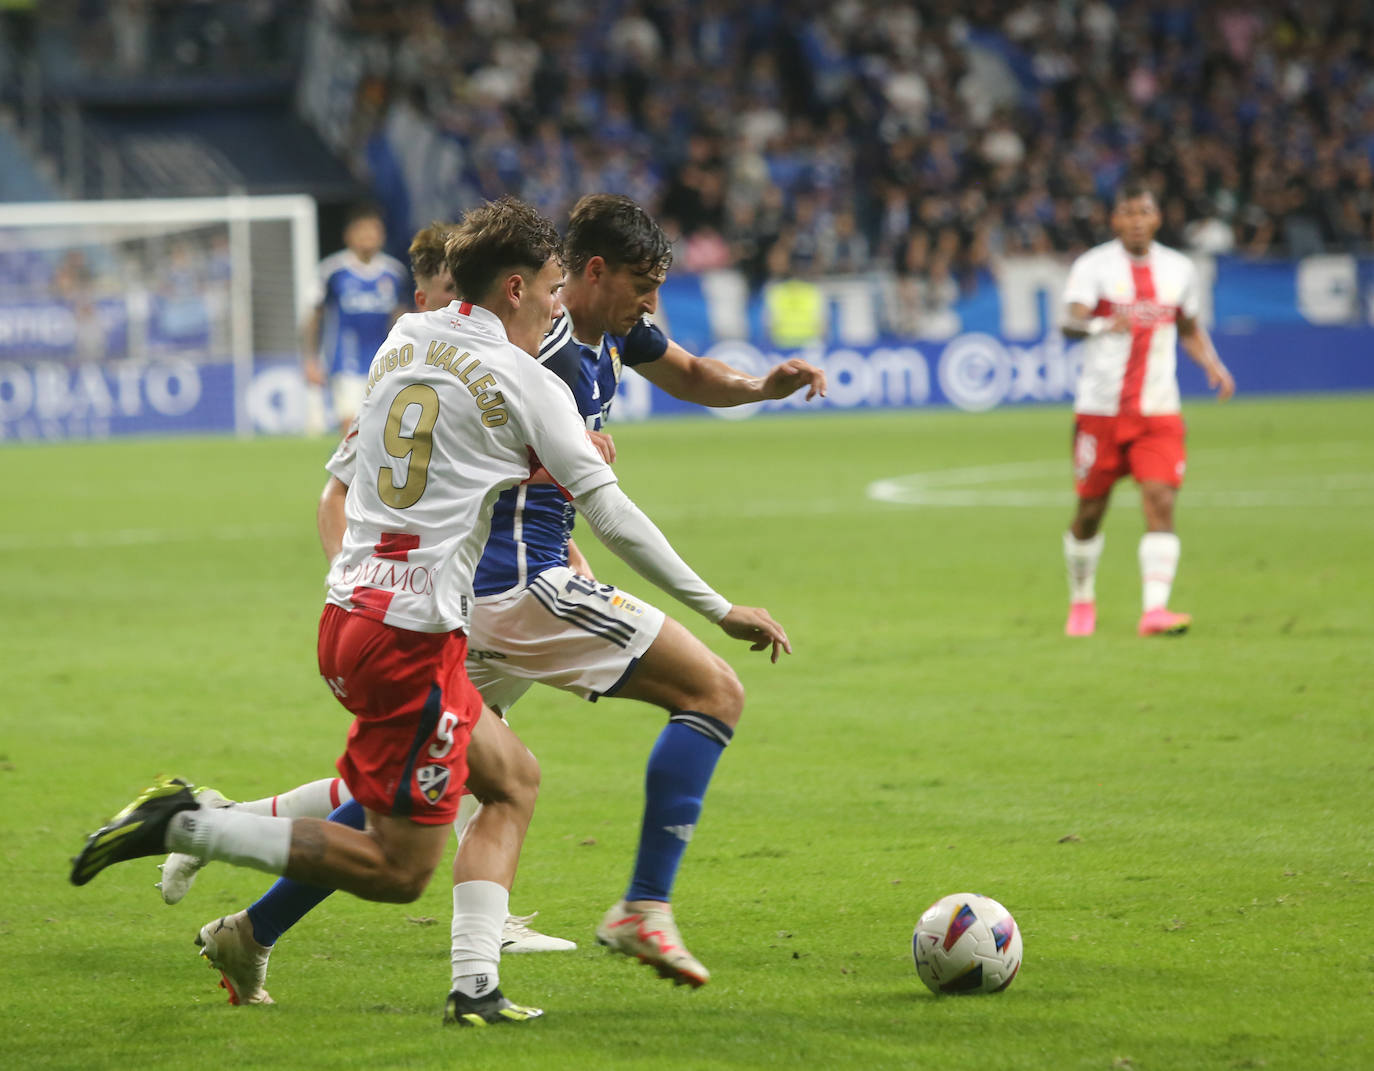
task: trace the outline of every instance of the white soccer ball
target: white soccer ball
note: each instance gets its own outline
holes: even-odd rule
[[[1016,976],[1022,961],[1022,937],[1014,918],[1000,903],[985,896],[969,893],[957,893],[943,897],[930,906],[919,919],[912,938],[912,950],[917,973],[926,986],[937,994],[948,993],[957,994],[997,992],[1007,988]]]

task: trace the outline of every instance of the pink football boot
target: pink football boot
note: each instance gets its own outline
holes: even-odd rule
[[[1161,607],[1145,612],[1140,619],[1137,632],[1141,637],[1156,635],[1181,635],[1187,632],[1191,624],[1191,615],[1183,613],[1176,613]]]
[[[1071,603],[1069,614],[1065,627],[1065,635],[1070,636],[1091,636],[1095,630],[1095,603],[1090,601]]]

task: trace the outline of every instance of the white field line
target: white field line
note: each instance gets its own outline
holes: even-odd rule
[[[730,509],[728,520],[813,516],[852,513],[888,505],[936,508],[994,507],[1024,508],[1067,507],[1075,500],[1070,485],[1070,460],[1063,458],[936,470],[881,479],[868,485],[864,498],[812,498],[801,492],[776,500],[753,500]],[[1189,507],[1256,508],[1344,507],[1374,505],[1374,471],[1285,474],[1267,487],[1199,489],[1185,483],[1181,501]],[[57,549],[89,549],[181,543],[314,538],[305,525],[279,524],[224,526],[212,529],[149,528],[14,535],[0,534],[0,552],[32,552]],[[1245,447],[1210,450],[1196,454],[1211,468],[1214,461],[1235,458],[1251,461],[1344,460],[1369,449],[1364,442],[1329,442],[1305,446]],[[694,503],[676,502],[657,504],[646,510],[654,520],[675,522],[703,517],[703,509]],[[1062,479],[1062,489],[996,489],[984,485],[1007,481],[1028,482]],[[1139,497],[1128,484],[1113,495],[1118,502]]]
[[[938,470],[892,477],[871,483],[865,491],[870,500],[899,505],[929,507],[1063,507],[1073,503],[1068,458]],[[1218,489],[1198,488],[1185,484],[1180,498],[1190,506],[1222,508],[1273,508],[1329,507],[1374,504],[1374,472],[1314,472],[1286,473],[1255,486]],[[1346,461],[1368,450],[1367,443],[1331,442],[1307,446],[1231,448],[1205,451],[1199,455],[1210,471],[1218,460],[1239,459],[1261,464],[1267,461]],[[997,489],[985,485],[1009,482],[1039,482],[1051,478],[1063,481],[1062,489]]]

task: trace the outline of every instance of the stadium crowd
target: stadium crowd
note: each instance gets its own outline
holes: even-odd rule
[[[1374,8],[1332,0],[1227,0],[1198,6],[1188,0],[784,0],[671,2],[662,0],[319,0],[312,13],[274,0],[246,5],[199,3],[179,27],[226,48],[245,35],[212,28],[217,7],[238,9],[234,26],[279,26],[286,12],[327,28],[343,52],[306,51],[304,67],[327,65],[331,92],[353,95],[335,145],[371,177],[392,208],[392,230],[404,237],[438,204],[451,212],[511,191],[560,219],[586,190],[620,191],[651,207],[678,240],[678,266],[691,271],[738,265],[756,284],[783,274],[831,274],[882,268],[923,281],[932,301],[956,292],[1001,253],[1075,254],[1108,237],[1107,201],[1124,174],[1144,175],[1157,193],[1165,218],[1159,240],[1186,249],[1257,256],[1374,250]],[[87,0],[56,5],[98,37],[103,22],[121,31],[159,7],[150,0]],[[173,54],[209,59],[185,41]]]
[[[1197,5],[1185,0],[930,0],[918,3],[871,0],[766,0],[746,5],[710,0],[690,5],[646,0],[526,3],[509,0],[357,0],[337,13],[366,47],[367,67],[359,86],[360,139],[375,137],[395,110],[431,127],[460,149],[462,197],[471,201],[514,190],[558,217],[586,189],[620,190],[651,206],[680,237],[680,265],[691,271],[738,264],[757,281],[784,271],[832,273],[882,266],[952,287],[1002,253],[1074,253],[1108,237],[1107,201],[1124,174],[1143,174],[1156,190],[1166,219],[1160,240],[1183,248],[1258,256],[1370,250],[1374,233],[1374,10],[1333,0],[1265,0]]]

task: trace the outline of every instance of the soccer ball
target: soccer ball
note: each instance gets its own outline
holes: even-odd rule
[[[919,919],[912,938],[912,949],[917,973],[926,986],[937,994],[945,993],[962,994],[1000,991],[1008,987],[1016,976],[1022,961],[1022,937],[1013,917],[1000,903],[985,896],[969,893],[957,893],[943,897],[930,906]]]

